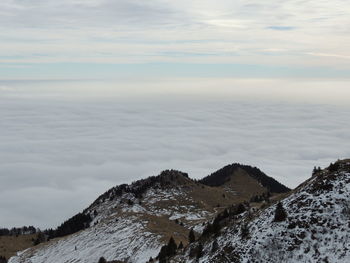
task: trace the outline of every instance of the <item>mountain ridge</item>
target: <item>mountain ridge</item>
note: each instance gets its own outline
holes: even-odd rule
[[[145,258],[155,257],[158,253],[160,248],[172,235],[177,243],[181,242],[187,246],[188,240],[188,232],[193,228],[198,236],[203,230],[207,221],[212,219],[227,207],[249,200],[253,196],[269,192],[269,189],[264,187],[246,171],[238,170],[234,178],[240,184],[239,188],[247,182],[250,186],[249,190],[245,192],[238,192],[231,183],[215,187],[203,184],[198,180],[190,179],[188,174],[175,170],[165,170],[158,175],[136,181],[128,185],[124,184],[112,188],[101,195],[89,206],[82,212],[69,219],[54,230],[49,230],[45,233],[51,240],[22,252],[10,259],[11,263],[69,262],[73,260],[77,262],[97,262],[98,257],[103,256],[110,260],[118,260],[128,262],[145,262]]]
[[[211,234],[210,239],[203,235],[195,242],[168,262],[235,262],[239,263],[252,262],[340,262],[350,262],[350,159],[336,161],[328,167],[313,174],[311,178],[294,189],[288,196],[266,208],[255,211],[250,209],[238,214],[231,214],[226,217],[226,223],[221,221],[221,231]]]

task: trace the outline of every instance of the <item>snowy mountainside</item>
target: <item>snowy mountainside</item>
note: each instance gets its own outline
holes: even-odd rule
[[[350,160],[338,161],[326,169],[316,172],[309,180],[302,184],[284,199],[280,201],[285,210],[286,218],[280,221],[274,221],[277,203],[265,209],[261,209],[254,213],[250,211],[229,218],[219,234],[208,237],[203,236],[197,241],[191,244],[171,260],[171,262],[238,262],[327,262],[350,262]]]
[[[98,262],[99,258],[103,256],[108,260],[118,260],[128,262],[144,262],[157,255],[165,237],[164,233],[153,231],[151,224],[159,217],[173,217],[180,218],[185,215],[184,222],[190,226],[196,226],[196,222],[203,220],[213,212],[198,209],[194,206],[175,206],[176,210],[171,206],[163,206],[164,202],[170,203],[177,202],[179,196],[191,203],[191,198],[187,196],[184,189],[186,183],[192,182],[179,172],[171,171],[166,176],[174,177],[172,181],[165,180],[165,175],[160,177],[160,180],[155,181],[146,189],[139,191],[138,186],[143,185],[138,182],[129,186],[122,186],[125,190],[118,192],[121,187],[116,187],[96,200],[84,213],[92,217],[91,227],[69,236],[52,240],[37,247],[29,249],[10,259],[9,263],[29,263],[85,262]],[[170,221],[171,227],[180,235],[188,231],[186,227]],[[177,183],[178,188],[170,187],[177,179],[184,184]],[[142,192],[142,196],[138,195]]]
[[[95,202],[82,212],[82,216],[90,219],[83,223],[89,225],[80,231],[69,235],[60,236],[49,241],[21,252],[9,260],[10,263],[91,263],[98,262],[99,258],[103,257],[110,261],[115,260],[132,263],[147,262],[151,257],[155,258],[158,254],[160,249],[172,236],[177,243],[181,242],[187,246],[189,230],[193,229],[199,235],[202,231],[207,221],[213,219],[217,213],[227,207],[248,199],[255,195],[264,193],[269,190],[264,187],[245,171],[238,171],[232,180],[227,184],[217,187],[204,184],[189,178],[187,174],[173,170],[166,170],[159,175],[140,180],[128,185],[120,185],[112,188],[97,198]],[[250,185],[246,190],[244,185]]]

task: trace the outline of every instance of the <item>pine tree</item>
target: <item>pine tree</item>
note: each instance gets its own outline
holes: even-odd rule
[[[214,242],[213,242],[211,251],[212,253],[216,252],[219,247],[218,243],[215,239]]]
[[[196,258],[198,259],[202,257],[203,255],[203,247],[202,243],[199,243],[198,247],[197,248],[197,253]]]
[[[276,207],[274,219],[275,222],[279,222],[283,221],[287,218],[287,214],[281,202],[279,202]]]
[[[99,261],[97,262],[100,263],[107,263],[106,259],[104,257],[100,257]]]
[[[193,229],[191,229],[189,233],[189,243],[191,243],[195,242],[196,239],[195,236]]]
[[[177,246],[172,236],[169,240],[167,247],[167,256],[170,257],[176,254]]]
[[[249,228],[247,223],[246,223],[242,225],[241,228],[241,236],[244,240],[245,239],[249,237]]]
[[[184,246],[182,242],[182,240],[179,244],[178,248],[179,250],[184,248]]]
[[[41,243],[46,241],[46,237],[44,233],[40,232],[38,232],[36,239],[33,240],[33,242],[34,246],[35,246]]]
[[[334,165],[332,162],[329,166],[328,169],[330,172],[334,172],[338,170],[339,166],[339,163],[335,162]]]
[[[166,263],[167,255],[167,245],[163,245],[165,246],[162,246],[160,251],[157,257],[158,260],[159,258],[159,263]]]
[[[246,211],[246,209],[244,205],[245,204],[240,203],[236,208],[235,214],[237,215],[242,213]]]
[[[176,243],[173,238],[174,237],[171,237],[167,245],[162,246],[157,258],[159,259],[159,263],[166,263],[168,258],[174,256],[176,253],[177,247]]]
[[[202,236],[207,237],[211,235],[214,231],[213,232],[213,228],[212,224],[208,223],[206,227],[203,229]]]
[[[216,218],[213,222],[212,226],[212,230],[215,235],[218,235],[220,231],[221,225],[220,227],[219,218]]]
[[[320,166],[316,167],[315,165],[312,172],[312,175],[314,175],[320,172],[322,171],[320,170],[322,170]]]
[[[0,256],[0,263],[7,263],[7,259],[3,256]]]

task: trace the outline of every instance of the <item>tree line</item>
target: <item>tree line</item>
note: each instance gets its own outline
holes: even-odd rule
[[[118,197],[122,196],[124,192],[125,193],[129,193],[133,194],[136,198],[141,199],[146,191],[151,188],[155,186],[159,186],[160,188],[172,185],[177,176],[182,176],[188,178],[188,174],[180,171],[174,170],[164,170],[157,176],[151,176],[145,179],[142,179],[132,183],[131,185],[124,184],[113,187],[97,198],[91,206],[93,206],[105,201],[106,199],[111,201]]]
[[[28,235],[37,233],[38,230],[35,227],[31,226],[24,226],[18,228],[14,227],[10,229],[6,228],[0,228],[0,236],[13,236],[24,235]]]
[[[44,231],[44,233],[47,237],[49,239],[60,237],[61,237],[75,233],[84,229],[85,229],[90,226],[90,222],[93,220],[89,214],[79,213],[78,214],[67,220],[55,229],[48,229]]]

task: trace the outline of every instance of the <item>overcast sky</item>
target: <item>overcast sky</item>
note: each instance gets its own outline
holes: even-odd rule
[[[42,227],[53,227],[85,208],[100,194],[115,185],[158,174],[161,170],[172,168],[182,170],[195,178],[203,177],[229,163],[238,162],[257,166],[289,187],[294,187],[309,177],[314,165],[326,166],[332,161],[350,156],[349,133],[350,19],[350,2],[342,0],[270,0],[266,1],[250,0],[187,1],[181,0],[60,0],[0,0],[0,227],[31,225]]]
[[[218,76],[265,76],[332,77],[343,78],[349,76],[350,67],[350,2],[342,0],[287,0],[283,1],[277,0],[260,1],[256,0],[222,0],[216,1],[206,0],[178,1],[164,0],[59,0],[1,0],[0,8],[0,79],[55,78],[99,78],[127,76],[143,73],[157,75],[158,70],[162,68],[162,75],[179,76],[185,74],[193,76],[205,75]]]

